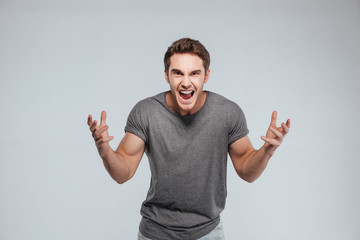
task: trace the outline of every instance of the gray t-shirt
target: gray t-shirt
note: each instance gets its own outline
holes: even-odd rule
[[[136,104],[129,115],[125,130],[141,138],[146,144],[145,152],[148,158],[151,171],[151,181],[147,196],[141,207],[142,220],[139,229],[144,236],[155,240],[184,239],[188,240],[200,238],[213,230],[218,224],[220,220],[220,214],[224,208],[227,194],[226,181],[227,159],[228,147],[232,143],[248,134],[245,116],[237,104],[215,93],[207,91],[207,98],[202,108],[193,115],[181,116],[170,109],[166,102],[166,91],[157,95],[143,100]]]

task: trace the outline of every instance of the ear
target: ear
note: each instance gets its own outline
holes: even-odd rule
[[[165,76],[165,80],[166,78],[167,83],[169,83],[169,79],[168,74],[166,70],[164,70]]]
[[[210,69],[208,69],[205,75],[204,82],[204,83],[208,83],[207,82],[210,76]]]

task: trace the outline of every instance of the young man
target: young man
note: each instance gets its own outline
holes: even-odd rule
[[[224,239],[220,218],[220,214],[224,208],[227,191],[226,182],[227,153],[229,153],[235,169],[239,176],[246,181],[253,182],[261,175],[269,160],[290,129],[290,120],[276,127],[277,114],[274,110],[266,136],[261,137],[266,143],[258,150],[254,149],[247,135],[248,131],[244,114],[237,104],[215,93],[203,90],[204,84],[208,81],[210,74],[210,54],[199,41],[185,38],[175,42],[168,48],[164,58],[166,80],[170,86],[170,90],[138,102],[129,115],[125,129],[126,133],[115,152],[108,144],[114,138],[108,135],[108,127],[106,123],[106,113],[102,111],[100,125],[89,115],[88,122],[99,153],[108,172],[115,181],[121,184],[131,179],[134,175],[144,152],[148,155],[151,171],[151,182],[147,197],[141,208],[142,221],[139,228],[138,239],[168,240],[173,239]]]

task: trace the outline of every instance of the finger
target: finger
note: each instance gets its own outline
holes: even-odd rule
[[[266,142],[272,145],[276,146],[280,146],[281,142],[275,139],[268,138],[264,136],[261,136],[261,139]]]
[[[90,127],[91,132],[95,133],[93,132],[96,131],[97,123],[97,121],[96,120],[95,120]]]
[[[102,127],[101,127],[96,130],[94,136],[95,140],[99,139],[100,137],[101,139],[101,134],[106,131],[108,130],[109,126],[107,125]]]
[[[284,133],[285,134],[286,134],[290,131],[289,130],[288,126],[284,123],[282,123],[281,126]]]
[[[284,137],[284,136],[281,132],[276,129],[272,127],[269,128],[271,132],[272,131],[281,141]]]
[[[90,113],[88,116],[88,125],[91,126],[92,122],[92,117]]]
[[[272,115],[271,120],[270,126],[276,126],[277,116],[277,111],[273,111]]]
[[[101,115],[100,126],[105,126],[106,124],[106,112],[104,111],[102,111]]]
[[[98,140],[96,142],[97,145],[109,142],[110,141],[115,137],[111,136],[108,136],[110,137],[101,138]]]
[[[289,129],[290,127],[290,119],[287,119],[286,125]]]

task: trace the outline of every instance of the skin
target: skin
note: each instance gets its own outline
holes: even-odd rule
[[[203,90],[204,84],[208,81],[210,74],[210,70],[205,70],[201,59],[196,55],[186,53],[184,54],[174,54],[170,59],[170,65],[169,69],[165,70],[165,78],[170,87],[170,91],[166,96],[166,100],[170,109],[183,116],[193,114],[200,110],[206,100],[206,94]],[[112,178],[120,184],[124,183],[133,177],[141,160],[145,150],[145,142],[134,134],[127,132],[115,152],[109,145],[109,141],[113,140],[113,136],[109,136],[108,131],[109,127],[106,123],[106,112],[102,111],[99,125],[89,114],[88,119],[88,124],[97,148],[106,169]],[[290,127],[290,119],[277,126],[277,112],[273,111],[268,129],[265,136],[260,136],[265,144],[259,149],[255,151],[247,135],[241,138],[230,145],[228,150],[235,169],[240,178],[248,182],[253,182],[259,177],[266,167],[270,158],[281,144]],[[193,91],[193,96],[188,101],[181,98],[180,91]]]

